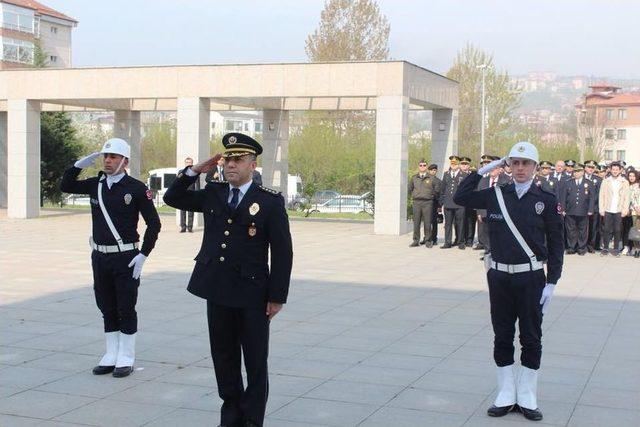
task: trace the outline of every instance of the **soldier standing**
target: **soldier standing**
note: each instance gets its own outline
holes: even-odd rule
[[[413,207],[413,240],[409,247],[415,247],[424,244],[429,248],[433,246],[431,239],[431,232],[433,209],[434,201],[437,200],[440,191],[439,184],[439,180],[434,179],[427,171],[427,162],[423,159],[418,163],[419,172],[409,179],[408,193],[412,197]],[[421,222],[423,222],[424,234],[424,239],[420,242],[420,230]]]
[[[582,164],[575,164],[573,171],[573,178],[565,182],[562,188],[559,200],[562,210],[562,214],[565,220],[568,246],[566,253],[584,255],[587,251],[588,223],[589,225],[588,217],[593,216],[596,201],[595,196],[595,188],[592,182],[584,178],[584,170]]]
[[[589,223],[588,228],[587,249],[589,253],[595,253],[596,250],[600,250],[600,245],[601,235],[600,231],[599,196],[600,189],[602,182],[602,178],[598,176],[596,172],[597,164],[594,160],[587,160],[584,165],[584,178],[592,182],[594,186],[595,196],[594,214],[588,217]]]
[[[454,244],[458,245],[459,249],[465,250],[465,241],[463,233],[464,217],[464,208],[454,202],[454,196],[461,182],[468,175],[461,172],[459,166],[460,158],[455,155],[449,156],[450,164],[450,168],[443,176],[442,192],[440,196],[440,203],[444,211],[445,231],[445,242],[441,249],[447,249],[452,247],[452,230],[455,228],[456,239]]]

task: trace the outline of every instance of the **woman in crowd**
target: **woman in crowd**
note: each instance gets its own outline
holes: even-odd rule
[[[624,235],[627,239],[629,247],[629,255],[632,255],[637,258],[640,258],[640,241],[632,241],[628,239],[629,230],[633,227],[634,228],[640,230],[640,182],[638,179],[638,172],[634,170],[628,172],[627,176],[630,184],[630,217],[629,226],[626,230]]]

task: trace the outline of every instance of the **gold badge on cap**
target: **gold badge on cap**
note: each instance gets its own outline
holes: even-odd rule
[[[232,144],[236,143],[237,141],[237,137],[233,136],[230,136],[228,140],[229,143]]]
[[[254,237],[257,233],[257,229],[255,225],[255,223],[251,223],[251,225],[248,229],[248,234],[250,237]]]
[[[129,205],[131,203],[132,199],[132,195],[128,193],[124,195],[124,201],[126,205]]]
[[[254,203],[250,206],[249,211],[250,215],[254,216],[259,212],[260,208],[259,204],[258,203]]]

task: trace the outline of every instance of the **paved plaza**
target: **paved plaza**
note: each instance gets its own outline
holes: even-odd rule
[[[477,250],[409,248],[410,236],[374,236],[372,223],[293,221],[294,269],[289,302],[272,323],[270,364],[271,382],[266,425],[280,427],[307,426],[440,426],[533,425],[517,413],[491,420],[485,413],[493,398],[495,379],[487,290]],[[40,219],[10,220],[0,210],[0,426],[215,426],[219,420],[219,405],[208,344],[204,301],[187,293],[185,288],[203,233],[179,234],[173,216],[162,216],[163,228],[155,250],[145,265],[138,306],[139,322],[136,373],[123,379],[90,374],[104,349],[102,322],[93,299],[88,242],[90,216],[86,213],[46,212]],[[640,263],[639,259],[573,255],[566,258],[565,269],[544,324],[544,348],[539,388],[539,404],[545,415],[542,424],[581,426],[639,426],[640,422]]]

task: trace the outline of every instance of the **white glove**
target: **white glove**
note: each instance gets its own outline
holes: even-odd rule
[[[478,172],[479,175],[484,175],[490,172],[496,168],[502,165],[502,164],[505,160],[505,158],[495,160],[484,166],[479,169]]]
[[[133,267],[133,271],[132,276],[135,279],[139,279],[142,269],[143,265],[147,258],[146,256],[141,253],[139,253],[134,257],[128,265],[128,267]]]
[[[540,303],[542,306],[542,314],[546,314],[549,305],[552,298],[555,287],[555,284],[553,284],[547,283],[544,288],[542,294],[540,301]]]
[[[100,156],[100,152],[95,152],[93,153],[88,155],[82,158],[75,162],[74,167],[82,169],[88,167],[94,164],[95,160]]]

